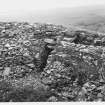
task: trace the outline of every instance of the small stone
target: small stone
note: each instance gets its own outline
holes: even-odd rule
[[[10,74],[11,68],[9,67],[5,67],[4,70],[3,74],[4,76],[8,76]]]
[[[103,96],[101,93],[98,93],[97,97],[100,98],[104,97]]]
[[[66,97],[68,96],[68,92],[63,92],[62,95]]]
[[[50,74],[51,72],[52,71],[48,70],[47,73]]]
[[[57,74],[54,76],[61,77],[61,75],[59,74]]]
[[[52,39],[45,39],[44,41],[47,43],[55,44],[54,40]]]
[[[90,86],[88,82],[84,84],[85,89],[86,88]]]
[[[29,52],[28,54],[27,52],[22,55],[24,56],[29,56]]]
[[[52,96],[47,100],[50,102],[56,102],[57,100],[58,99],[54,96]]]
[[[39,54],[38,52],[35,56],[35,58],[39,58]]]
[[[97,100],[98,102],[102,102],[102,98],[98,98]]]
[[[2,67],[0,67],[0,70],[4,68]]]
[[[33,68],[34,66],[35,68],[35,65],[31,63],[30,64],[26,64],[29,66]]]
[[[91,85],[91,88],[94,89],[97,87],[95,85]]]
[[[10,44],[7,43],[5,46],[6,47],[10,47]]]
[[[30,46],[32,44],[30,42],[26,40],[26,41],[23,42],[26,46]]]
[[[82,91],[85,95],[87,92],[87,91],[85,87],[82,87]]]

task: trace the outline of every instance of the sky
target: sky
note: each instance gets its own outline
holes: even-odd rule
[[[0,0],[0,13],[5,12],[9,12],[23,10],[21,11],[30,10],[38,10],[49,9],[63,7],[74,7],[79,6],[90,5],[105,4],[105,0]]]
[[[8,18],[12,17],[16,16],[14,17],[27,13],[29,11],[35,11],[48,10],[56,8],[69,7],[73,7],[84,6],[95,5],[99,5],[103,4],[101,5],[105,4],[105,0],[0,0],[0,18],[4,18],[4,17]]]

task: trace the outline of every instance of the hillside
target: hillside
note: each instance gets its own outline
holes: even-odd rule
[[[105,56],[104,52],[105,46],[105,35],[80,29],[68,28],[60,25],[48,24],[44,24],[36,23],[30,24],[26,22],[1,22],[0,25],[0,85],[0,95],[1,93],[0,100],[2,102],[60,102],[83,101],[105,101],[105,63],[104,65]],[[48,57],[47,61],[47,65],[41,73],[37,72],[34,63],[32,59],[38,55],[44,46],[45,40],[52,39],[57,38],[54,49]]]

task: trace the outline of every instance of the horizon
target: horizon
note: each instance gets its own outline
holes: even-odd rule
[[[89,9],[95,9],[100,8],[98,9],[105,7],[105,0],[99,1],[101,0],[73,0],[75,1],[71,0],[12,0],[8,1],[4,0],[0,0],[0,22],[10,22],[14,21],[19,22],[28,22],[33,23],[37,22],[42,23],[48,23],[55,24],[64,25],[66,24],[68,19],[71,18],[75,17],[75,15],[79,15],[81,12],[82,11],[88,12]],[[63,23],[62,21],[63,18]],[[64,16],[65,15],[67,16]],[[68,18],[65,18],[66,17]]]
[[[32,11],[38,12],[49,11],[54,9],[65,8],[69,8],[82,7],[89,6],[104,5],[105,7],[105,0],[0,0],[0,18],[1,16],[8,17],[12,15],[13,16],[19,16],[25,13]]]

